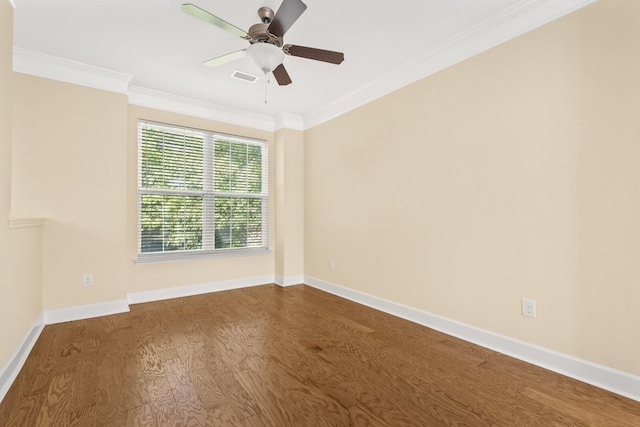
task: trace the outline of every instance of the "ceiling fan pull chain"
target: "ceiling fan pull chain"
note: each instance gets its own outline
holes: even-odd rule
[[[267,90],[268,78],[268,74],[265,73],[265,93],[264,91],[265,99],[265,104],[267,104]]]

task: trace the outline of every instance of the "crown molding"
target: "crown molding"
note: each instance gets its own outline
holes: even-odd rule
[[[305,130],[321,124],[433,74],[561,17],[569,14],[583,7],[596,2],[597,0],[525,0],[459,34],[431,50],[419,55],[412,61],[405,63],[383,76],[329,104],[303,116]]]
[[[13,71],[59,81],[127,95],[131,104],[209,119],[271,132],[275,130],[274,118],[270,116],[180,96],[137,86],[130,86],[133,76],[96,67],[20,48],[14,46],[13,53]],[[302,128],[300,124],[295,124],[295,120],[287,119],[286,124],[292,123],[297,128]]]
[[[13,47],[13,71],[65,82],[94,88],[122,94],[126,94],[133,76],[52,56],[20,48]]]
[[[15,47],[13,51],[13,71],[128,95],[131,104],[189,115],[271,132],[284,128],[303,131],[330,120],[444,69],[597,1],[593,0],[522,0],[512,7],[484,21],[410,61],[402,64],[383,76],[329,104],[302,116],[286,113],[282,113],[276,117],[171,94],[137,86],[130,86],[133,76]]]
[[[289,113],[284,112],[276,117],[275,122],[275,132],[284,128],[293,130],[304,131],[304,122],[302,116],[297,115]]]
[[[135,105],[183,114],[255,129],[260,130],[273,132],[275,128],[274,120],[271,116],[199,100],[150,89],[138,86],[131,86],[129,89],[129,103]]]

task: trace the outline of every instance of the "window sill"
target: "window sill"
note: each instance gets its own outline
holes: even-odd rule
[[[267,248],[242,248],[240,249],[219,250],[211,251],[191,251],[164,253],[139,254],[137,259],[133,260],[135,264],[161,263],[193,260],[226,258],[248,256],[258,256],[271,254],[271,251]]]

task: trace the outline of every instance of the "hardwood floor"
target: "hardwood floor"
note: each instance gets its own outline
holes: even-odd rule
[[[130,313],[46,326],[17,379],[0,406],[0,426],[348,426],[455,425],[490,426],[640,426],[640,403],[602,390],[303,285],[285,288],[269,285],[132,306]]]

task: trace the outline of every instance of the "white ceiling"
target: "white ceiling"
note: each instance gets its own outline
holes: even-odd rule
[[[340,66],[289,56],[285,57],[284,63],[293,81],[289,86],[279,87],[272,77],[267,88],[268,104],[264,104],[265,90],[263,75],[248,57],[214,68],[202,66],[203,61],[249,46],[248,42],[180,11],[181,3],[189,1],[244,30],[258,22],[257,9],[266,5],[276,12],[282,0],[46,0],[15,0],[14,25],[14,48],[22,52],[47,55],[128,75],[130,86],[164,92],[215,105],[273,117],[286,113],[304,118],[306,122],[317,122],[368,101],[587,4],[593,0],[415,0],[383,1],[304,0],[308,8],[285,36],[285,43],[345,52],[345,60]],[[254,84],[230,78],[234,70],[261,76]]]

